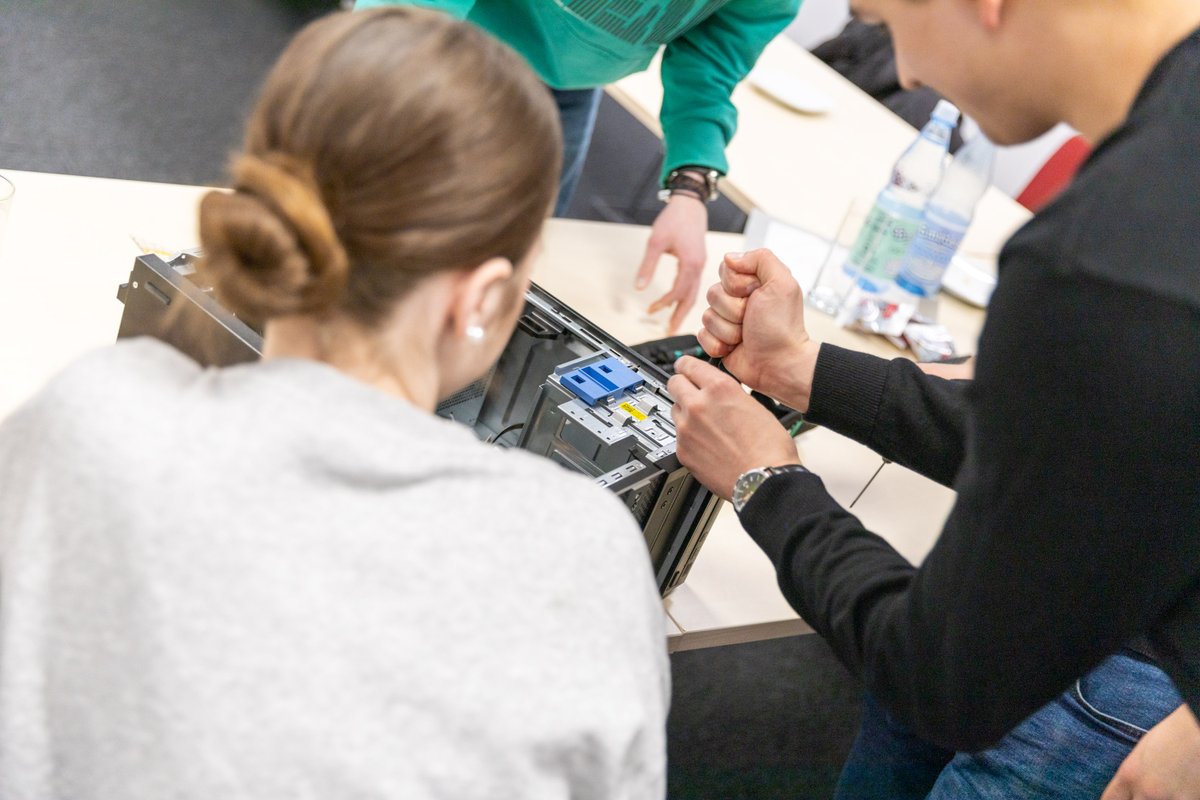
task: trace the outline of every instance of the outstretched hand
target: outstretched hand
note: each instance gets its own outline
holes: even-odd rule
[[[672,288],[650,305],[648,312],[652,314],[664,308],[674,306],[666,331],[670,335],[676,332],[695,303],[700,281],[700,276],[706,261],[705,236],[707,232],[708,216],[706,204],[702,201],[686,195],[679,194],[671,197],[654,222],[643,260],[636,277],[635,286],[639,291],[649,285],[662,255],[671,254],[677,259],[678,272]]]
[[[800,463],[795,443],[775,417],[745,391],[737,380],[710,364],[686,355],[675,364],[676,373],[669,381],[668,388],[675,402],[672,412],[677,434],[677,454],[682,464],[690,469],[700,482],[727,501],[738,476],[752,468]]]

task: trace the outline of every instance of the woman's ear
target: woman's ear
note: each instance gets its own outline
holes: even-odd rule
[[[455,289],[451,303],[449,321],[452,334],[457,338],[479,338],[481,333],[492,328],[497,319],[505,316],[511,296],[510,282],[514,272],[514,265],[506,258],[494,257],[463,273]]]

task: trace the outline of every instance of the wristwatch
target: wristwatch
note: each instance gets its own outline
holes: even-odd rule
[[[731,501],[735,511],[739,514],[759,487],[769,478],[775,475],[793,472],[809,472],[806,468],[797,464],[791,464],[773,467],[765,467],[750,469],[740,475],[735,482],[731,496]]]
[[[704,202],[710,202],[718,198],[717,182],[721,174],[714,169],[692,166],[685,166],[673,170],[669,173],[663,189],[658,194],[659,200],[666,202],[672,194],[686,194]]]

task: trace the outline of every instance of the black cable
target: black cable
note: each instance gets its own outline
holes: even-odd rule
[[[486,440],[487,444],[497,443],[500,438],[512,431],[522,429],[526,423],[520,422],[508,426]]]
[[[884,458],[882,462],[875,472],[871,477],[866,484],[850,504],[847,508],[853,508],[854,506],[862,496],[887,464],[892,463],[889,459]]]

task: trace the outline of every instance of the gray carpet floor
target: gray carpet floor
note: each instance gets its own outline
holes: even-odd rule
[[[220,183],[229,152],[240,140],[242,123],[262,77],[298,26],[336,4],[314,0],[220,0],[5,0],[0,7],[0,164],[11,168],[191,184]]]
[[[0,167],[17,169],[191,184],[221,184],[229,152],[239,144],[243,120],[263,75],[292,33],[308,20],[337,6],[333,0],[106,0],[4,0],[0,8]],[[827,798],[857,726],[859,689],[819,638],[808,636],[676,654],[672,659],[674,694],[669,727],[670,797],[706,800]],[[571,216],[646,223],[656,208],[653,177],[661,157],[657,142],[612,103],[606,103]],[[714,209],[714,227],[740,231],[745,217],[730,205]]]

